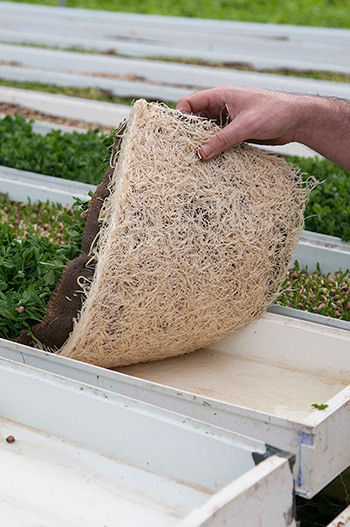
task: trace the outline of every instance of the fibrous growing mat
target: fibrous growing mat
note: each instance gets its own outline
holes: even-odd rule
[[[219,129],[215,123],[141,100],[135,103],[122,141],[120,154],[111,179],[110,194],[104,201],[100,217],[102,224],[98,243],[94,249],[97,263],[94,276],[78,320],[60,354],[106,367],[113,367],[174,356],[193,351],[244,327],[265,310],[285,276],[303,223],[303,213],[308,194],[294,168],[281,159],[244,144],[236,145],[210,162],[201,162],[197,156],[197,148]]]

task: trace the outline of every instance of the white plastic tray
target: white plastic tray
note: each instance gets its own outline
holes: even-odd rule
[[[55,203],[60,203],[63,205],[73,206],[74,201],[73,197],[78,197],[84,200],[88,199],[90,191],[95,192],[96,186],[69,180],[30,172],[4,166],[0,166],[0,192],[8,194],[9,198],[12,200],[27,202],[29,197],[32,201],[40,200],[45,201],[49,200]]]
[[[304,231],[301,236],[295,252],[293,256],[293,261],[298,260],[300,264],[307,266],[313,272],[316,268],[318,262],[323,273],[333,273],[340,268],[344,271],[350,268],[350,242],[342,242],[340,238],[308,231]]]
[[[120,527],[172,527],[209,527],[250,525],[254,527],[280,527],[295,526],[291,456],[279,452],[275,456],[266,451],[265,444],[123,396],[5,359],[0,359],[0,516],[2,525],[53,527]],[[10,443],[5,439],[12,435],[16,440]]]
[[[350,332],[324,327],[311,323],[267,313],[258,321],[251,324],[247,329],[208,348],[182,357],[121,368],[117,373],[2,340],[0,344],[0,356],[21,362],[117,393],[123,394],[263,441],[294,454],[298,457],[294,469],[297,491],[300,495],[310,498],[350,465],[350,451],[348,447],[350,428]],[[329,405],[325,410],[314,410],[313,403]]]
[[[323,321],[317,320],[321,325],[268,313],[261,321],[252,325],[244,332],[213,347],[214,355],[200,352],[182,359],[126,369],[127,377],[102,370],[102,377],[94,373],[89,366],[72,362],[65,363],[58,357],[52,357],[54,362],[43,362],[42,368],[70,364],[64,367],[68,376],[75,375],[97,385],[105,378],[110,389],[151,401],[158,405],[206,420],[263,440],[298,454],[299,465],[295,469],[298,493],[310,498],[350,464],[350,455],[346,446],[346,435],[350,433],[349,387],[350,379],[350,333],[342,329],[322,327]],[[24,200],[28,195],[34,200],[39,198],[36,178],[38,178],[47,198],[57,201],[62,200],[65,192],[79,191],[86,195],[91,186],[48,177],[8,169],[0,184],[0,191],[5,183],[11,198]],[[322,269],[347,267],[350,262],[350,244],[345,244],[336,238],[304,232],[296,252],[300,262],[309,265],[314,254],[315,264],[322,255]],[[235,394],[229,397],[220,390],[224,378]],[[330,406],[324,411],[312,411],[312,403],[326,403]],[[207,371],[210,371],[212,389],[208,387]],[[328,449],[326,435],[335,440]],[[74,191],[63,186],[79,185]],[[4,354],[8,353],[8,344],[4,342]],[[8,179],[10,175],[16,179],[15,185]],[[186,378],[199,380],[187,384]],[[228,356],[230,360],[227,364],[221,359]],[[265,397],[270,397],[269,405]],[[140,377],[133,380],[130,376]],[[168,364],[171,371],[167,373]]]

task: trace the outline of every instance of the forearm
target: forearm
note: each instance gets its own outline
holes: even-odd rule
[[[314,97],[301,97],[302,113],[302,119],[295,135],[295,140],[310,147],[325,157],[348,170],[350,170],[350,103],[345,101],[326,98]]]

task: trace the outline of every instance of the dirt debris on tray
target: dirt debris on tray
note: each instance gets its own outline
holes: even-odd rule
[[[95,122],[89,122],[81,120],[52,115],[51,114],[35,110],[22,105],[0,102],[0,114],[12,116],[17,114],[26,119],[30,119],[38,121],[42,121],[84,129],[97,129],[109,133],[112,129]]]

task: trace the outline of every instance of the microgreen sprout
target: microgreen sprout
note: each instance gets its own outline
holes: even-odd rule
[[[296,261],[294,267],[289,270],[288,276],[282,285],[282,292],[276,302],[277,304],[334,318],[350,321],[350,270],[343,271],[338,269],[333,275],[332,273],[322,274],[319,265],[314,272],[309,272],[301,267]]]
[[[46,306],[50,296],[57,284],[64,267],[80,253],[81,239],[85,221],[81,216],[89,204],[78,199],[72,210],[47,203],[26,203],[10,202],[6,196],[2,195],[0,199],[3,207],[7,208],[5,221],[3,215],[0,220],[0,338],[15,338],[23,328],[27,330],[33,325],[42,321],[46,313]],[[49,227],[43,226],[42,221],[49,223]],[[50,218],[49,222],[46,213]]]
[[[318,410],[324,410],[330,406],[327,404],[319,404],[315,403],[311,405],[313,407]]]

